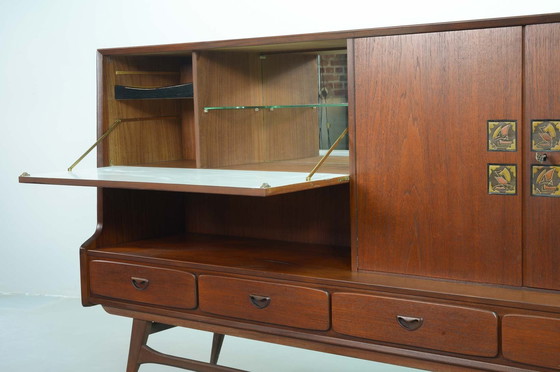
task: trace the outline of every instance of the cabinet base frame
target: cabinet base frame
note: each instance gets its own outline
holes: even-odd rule
[[[147,346],[148,337],[151,334],[175,327],[176,326],[138,319],[134,318],[133,321],[129,353],[126,372],[138,372],[139,368],[141,364],[150,363],[161,364],[191,370],[205,372],[242,372],[242,370],[217,365],[219,355],[223,341],[225,335],[215,333],[213,339],[212,349],[209,363],[183,358],[161,353]]]
[[[344,338],[333,340],[332,337],[312,335],[307,333],[295,335],[287,335],[285,331],[272,328],[265,331],[262,326],[253,326],[237,327],[230,321],[216,319],[210,321],[194,314],[191,319],[173,317],[107,305],[103,305],[104,310],[110,314],[128,317],[148,323],[161,323],[210,332],[222,335],[228,335],[266,342],[312,350],[383,363],[395,364],[407,367],[436,371],[443,370],[451,372],[479,370],[517,372],[527,371],[527,369],[508,365],[503,365],[451,356],[369,343]],[[199,371],[240,371],[240,370],[172,356],[159,353],[148,347],[145,342],[135,343],[134,349],[138,351],[137,368],[144,363],[151,363],[162,364]],[[138,372],[138,370],[127,368],[127,372]],[[129,365],[134,365],[129,356]],[[134,342],[132,337],[131,342],[131,349]]]

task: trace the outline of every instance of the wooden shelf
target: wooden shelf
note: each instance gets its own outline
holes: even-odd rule
[[[68,172],[59,172],[31,175],[23,175],[18,179],[23,183],[32,183],[83,186],[136,189],[191,192],[218,194],[257,196],[267,196],[348,183],[350,177],[346,174],[316,173],[311,181],[306,181],[307,172],[282,172],[220,169],[199,169],[177,168],[113,166]]]
[[[339,276],[351,272],[350,263],[350,248],[326,245],[298,243],[260,239],[243,238],[201,234],[185,234],[145,240],[136,241],[88,251],[89,255],[154,262],[171,265],[207,268],[230,268],[238,270],[265,272],[313,277],[325,277],[337,272]]]

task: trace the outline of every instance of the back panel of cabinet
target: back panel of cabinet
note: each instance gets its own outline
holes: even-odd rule
[[[100,113],[102,124],[98,135],[105,133],[119,120],[124,121],[100,145],[103,166],[114,165],[142,165],[170,161],[182,161],[194,166],[195,157],[193,99],[116,99],[115,86],[122,86],[139,89],[150,89],[192,83],[192,63],[190,54],[180,56],[103,56],[100,67],[102,71]]]
[[[318,103],[318,70],[316,54],[287,54],[263,55],[256,52],[226,52],[204,51],[195,54],[195,72],[198,112],[199,166],[203,168],[225,167],[233,165],[268,162],[317,156],[319,148],[317,110],[310,108],[285,108],[277,110],[261,109],[231,109],[235,107],[287,105]],[[207,107],[228,107],[224,110],[206,110]]]
[[[517,176],[521,166],[521,151],[516,148],[490,150],[488,142],[494,133],[492,123],[509,123],[515,128],[521,119],[522,43],[522,29],[518,27],[365,38],[355,41],[356,110],[356,185],[358,256],[357,269],[482,282],[515,285],[521,285],[521,198]]]

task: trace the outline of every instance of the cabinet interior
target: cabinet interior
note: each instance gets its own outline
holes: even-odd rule
[[[148,57],[132,56],[104,56],[102,62],[103,74],[102,87],[103,101],[102,132],[106,132],[114,121],[120,119],[141,119],[141,121],[124,122],[109,135],[103,147],[103,166],[116,165],[132,166],[171,161],[182,161],[187,166],[195,166],[195,151],[193,104],[193,99],[115,100],[115,85],[140,88],[152,88],[177,85],[184,83],[192,83],[192,58],[189,54],[183,56],[152,56]]]
[[[350,248],[349,193],[347,184],[330,187],[297,192],[262,198],[247,196],[113,189],[103,189],[103,231],[97,239],[93,254],[109,255],[113,254],[128,260],[161,260],[167,265],[200,264],[252,270],[283,272],[298,275],[326,275],[327,269],[350,271]]]
[[[116,119],[132,120],[123,123],[110,135],[104,145],[102,166],[156,166],[161,167],[262,170],[310,172],[321,158],[320,149],[327,150],[347,126],[346,48],[322,51],[302,51],[285,49],[271,52],[249,48],[249,50],[206,50],[182,55],[102,56],[103,79],[102,84],[103,102],[102,128],[104,133]],[[115,100],[114,85],[142,88],[154,88],[193,83],[194,93],[192,98],[171,99]],[[319,172],[348,174],[348,140],[343,138],[334,155],[329,157]],[[321,68],[321,61],[338,60],[336,67]],[[332,83],[333,78],[340,80],[336,87]]]
[[[180,55],[103,56],[103,126],[105,132],[116,119],[148,118],[143,121],[122,123],[102,146],[103,166],[132,166],[176,168],[204,168],[249,171],[296,172],[309,173],[348,125],[347,59],[345,46],[318,51],[283,49],[277,50],[248,48],[244,50],[209,50]],[[184,262],[237,267],[272,268],[303,273],[321,261],[329,267],[350,269],[350,221],[348,184],[344,183],[306,191],[299,190],[265,198],[255,198],[251,196],[202,193],[159,192],[107,188],[103,190],[103,231],[95,244],[101,254],[118,253],[134,260],[162,258],[169,265],[179,265]],[[115,100],[114,85],[147,89],[193,83],[194,97],[181,99]],[[324,173],[349,174],[348,140],[344,137],[319,171]]]

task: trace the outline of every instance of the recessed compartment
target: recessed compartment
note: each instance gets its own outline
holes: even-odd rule
[[[329,295],[326,291],[305,287],[290,285],[270,283],[259,281],[207,275],[203,275],[199,277],[200,299],[200,309],[207,313],[253,321],[276,324],[286,326],[313,330],[324,331],[330,328]]]
[[[174,161],[178,161],[191,166],[195,166],[195,142],[192,58],[190,54],[157,56],[105,56],[102,60],[103,80],[100,88],[103,92],[102,109],[102,133],[107,133],[116,122],[120,120],[116,127],[100,145],[104,155],[104,165],[135,165]],[[190,99],[139,99],[143,98],[167,98],[177,86],[187,88],[191,93]]]
[[[177,270],[101,260],[92,260],[89,265],[90,287],[92,295],[113,298],[115,299],[168,307],[184,309],[192,309],[197,307],[196,278],[192,273]]]
[[[332,319],[334,331],[340,333],[361,338],[470,355],[488,357],[496,357],[498,350],[498,320],[495,313],[478,309],[433,303],[351,293],[333,293],[332,298]]]

